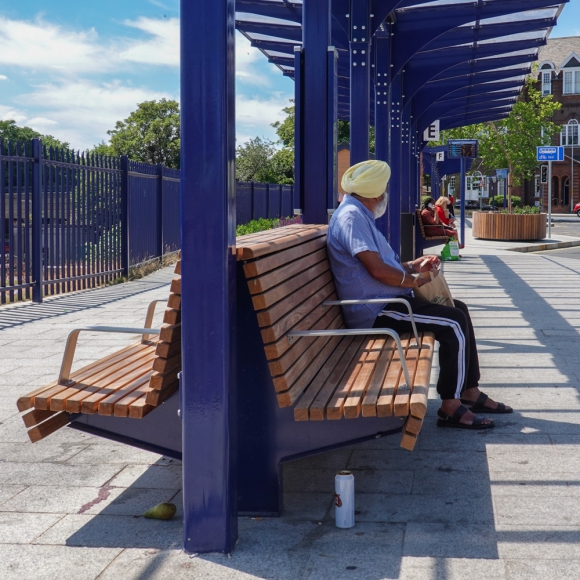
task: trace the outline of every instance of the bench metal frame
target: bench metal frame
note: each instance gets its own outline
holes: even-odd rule
[[[159,299],[151,302],[148,307],[144,328],[122,327],[96,326],[90,326],[78,328],[71,331],[68,336],[62,361],[58,379],[59,384],[64,384],[70,381],[71,370],[78,339],[81,332],[91,332],[114,333],[142,335],[142,344],[148,344],[150,335],[160,335],[160,329],[153,329],[152,324],[156,306],[159,302],[167,302],[167,299]]]

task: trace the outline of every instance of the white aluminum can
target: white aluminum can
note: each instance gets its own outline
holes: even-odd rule
[[[355,505],[354,482],[354,475],[349,471],[339,471],[335,478],[335,523],[337,528],[352,528],[355,524]]]

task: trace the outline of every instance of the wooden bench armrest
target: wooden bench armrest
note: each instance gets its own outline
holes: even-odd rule
[[[406,299],[400,298],[395,298],[385,299],[378,298],[374,299],[350,300],[325,301],[322,305],[328,306],[339,305],[370,304],[396,303],[403,304],[406,306],[409,313],[411,323],[416,343],[412,346],[419,345],[419,338],[412,309],[410,304]]]
[[[142,334],[147,337],[150,334],[160,334],[161,329],[143,328],[113,327],[99,326],[87,326],[89,327],[79,328],[71,331],[68,337],[62,362],[58,380],[60,384],[69,380],[73,360],[79,335],[83,331],[132,334]]]
[[[308,330],[292,331],[287,334],[289,342],[293,342],[293,337],[320,337],[374,335],[386,335],[390,336],[395,340],[401,363],[407,386],[411,388],[412,384],[408,370],[404,353],[398,333],[390,329],[384,328],[372,328],[370,329],[349,329],[327,330]],[[418,343],[416,348],[419,348]]]
[[[154,300],[149,304],[147,311],[144,327],[146,329],[152,328],[153,319],[155,311],[156,305],[161,302],[167,302],[167,299],[160,299]],[[149,341],[149,334],[143,334],[143,342]]]

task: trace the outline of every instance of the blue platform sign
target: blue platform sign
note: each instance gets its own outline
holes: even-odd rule
[[[537,161],[564,161],[564,147],[550,146],[537,146]]]

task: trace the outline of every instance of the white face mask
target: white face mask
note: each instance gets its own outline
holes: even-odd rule
[[[376,219],[378,219],[384,215],[386,211],[388,203],[388,194],[389,193],[385,192],[382,199],[375,207],[373,212],[375,220]]]

